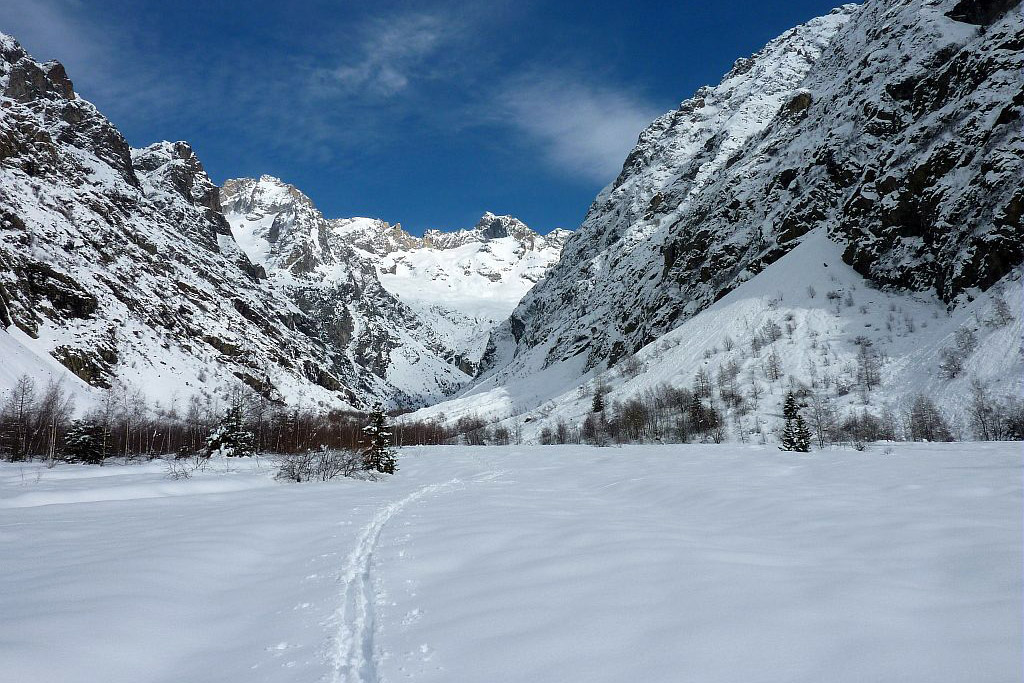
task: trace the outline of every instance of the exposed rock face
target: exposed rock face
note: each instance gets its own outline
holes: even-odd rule
[[[237,242],[253,262],[263,266],[271,279],[290,289],[301,309],[317,317],[321,330],[329,330],[324,343],[354,344],[356,362],[386,375],[390,356],[407,357],[420,366],[411,374],[443,391],[431,390],[434,399],[466,382],[476,370],[491,329],[507,317],[518,301],[556,262],[569,230],[556,230],[543,237],[514,217],[486,213],[474,228],[445,233],[431,229],[422,239],[382,220],[367,218],[325,219],[309,199],[297,189],[274,177],[228,180],[223,187],[223,207]],[[430,354],[442,361],[442,372],[419,360]],[[331,301],[353,301],[349,308],[335,308]],[[350,340],[351,331],[356,330],[366,338]],[[353,319],[349,309],[354,306],[363,308]],[[415,339],[426,349],[416,353]]]
[[[1019,3],[942,0],[870,0],[863,6],[848,5],[783,34],[749,59],[740,59],[717,87],[706,87],[644,130],[618,178],[596,198],[580,230],[567,242],[561,261],[492,338],[488,364],[514,374],[585,354],[587,367],[612,363],[686,320],[793,248],[810,229],[820,226],[845,247],[844,259],[879,286],[934,292],[949,303],[972,288],[988,288],[1024,258],[1021,224],[1024,145],[1020,117],[1024,100],[1021,83],[1024,30]]]
[[[358,218],[349,218],[333,219],[329,221],[332,235],[337,239],[368,254],[378,257],[383,257],[395,252],[416,249],[423,246],[422,239],[415,237],[404,230],[400,223],[392,225],[381,219]]]
[[[123,380],[168,404],[239,381],[273,398],[295,403],[357,408],[380,398],[393,405],[418,404],[440,397],[468,379],[455,357],[411,311],[381,287],[373,264],[357,256],[351,246],[330,241],[328,224],[307,199],[295,189],[258,182],[247,195],[239,182],[217,189],[188,144],[163,142],[132,151],[118,131],[89,103],[76,95],[62,65],[35,63],[12,38],[0,34],[0,326],[21,331],[34,352],[51,355],[82,380],[99,387]],[[265,259],[255,262],[238,246],[223,212],[226,208],[272,214],[268,231],[275,234]]]
[[[510,216],[499,216],[488,212],[483,215],[474,228],[454,231],[426,230],[424,234],[422,246],[440,249],[450,249],[474,242],[484,242],[490,240],[511,237],[530,249],[539,235],[517,218]],[[552,240],[564,241],[570,231],[557,229],[545,235]]]
[[[353,379],[356,393],[405,405],[439,399],[469,380],[448,340],[419,317],[416,312],[382,286],[378,276],[376,255],[369,249],[385,251],[406,241],[417,242],[399,227],[371,219],[325,219],[310,199],[295,187],[266,174],[258,179],[236,179],[225,182],[221,192],[221,205],[235,241],[247,257],[263,269],[271,286],[286,294],[312,323],[306,332],[332,351],[337,369],[348,363],[370,374]]]

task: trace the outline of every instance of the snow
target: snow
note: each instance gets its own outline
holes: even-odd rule
[[[759,446],[705,446],[420,448],[402,450],[397,475],[382,482],[277,483],[268,460],[215,461],[185,481],[168,480],[161,462],[128,466],[0,465],[0,608],[5,624],[0,650],[7,681],[417,681],[699,681],[704,682],[1020,681],[1021,654],[1022,456],[1019,443],[877,445],[864,452],[838,450],[799,455]]]
[[[645,346],[636,355],[642,369],[634,378],[617,370],[585,371],[582,354],[544,368],[534,367],[523,372],[499,371],[481,379],[453,398],[409,414],[406,419],[435,419],[443,415],[450,422],[468,414],[503,420],[508,425],[530,418],[522,433],[529,440],[536,440],[541,429],[562,420],[579,425],[592,407],[593,386],[599,381],[608,388],[607,401],[614,402],[636,397],[662,383],[690,388],[695,374],[703,368],[714,379],[719,367],[732,360],[740,366],[739,382],[745,392],[753,377],[766,392],[744,427],[775,429],[787,381],[808,385],[828,372],[841,377],[854,371],[858,338],[868,338],[882,356],[881,386],[870,393],[870,408],[877,413],[885,405],[898,412],[915,393],[930,396],[965,432],[971,379],[980,378],[996,396],[1020,395],[1024,388],[1024,358],[1020,350],[1022,293],[1019,268],[986,294],[950,310],[934,296],[876,289],[841,259],[842,248],[820,229],[810,232],[797,247],[702,312]],[[785,380],[768,382],[762,365],[771,345],[754,357],[750,347],[751,337],[769,321],[793,325],[793,334],[775,342]],[[959,378],[943,379],[938,372],[942,349],[952,346],[955,331],[962,326],[976,331],[979,342]],[[983,322],[991,315],[992,295],[1003,295],[1017,315],[1008,325],[992,329]],[[861,410],[865,405],[859,391],[837,398],[840,408]],[[853,306],[828,299],[829,292],[852,296]],[[548,350],[544,346],[532,351],[533,358],[543,358]],[[725,349],[727,337],[736,345],[732,352]]]
[[[449,345],[476,361],[482,354],[490,331],[509,316],[522,298],[559,259],[561,242],[549,242],[538,235],[528,250],[515,236],[476,241],[450,248],[425,247],[393,253],[382,259],[378,267],[381,284],[415,311],[446,339]]]
[[[37,393],[43,391],[48,383],[56,382],[75,399],[80,408],[92,404],[93,398],[91,388],[82,380],[68,370],[50,355],[39,353],[34,347],[33,340],[20,329],[13,325],[5,330],[0,331],[0,400],[6,399],[6,392],[13,388],[21,376],[27,376],[36,382]]]

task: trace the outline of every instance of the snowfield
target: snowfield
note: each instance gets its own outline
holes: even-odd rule
[[[397,475],[385,481],[284,484],[273,480],[270,460],[216,461],[187,480],[170,480],[162,463],[100,467],[0,465],[0,658],[3,680],[81,682],[430,681],[458,682],[691,681],[704,683],[918,681],[1022,681],[1022,468],[1020,443],[877,444],[867,451],[836,450],[800,455],[760,446],[450,447],[403,449]]]

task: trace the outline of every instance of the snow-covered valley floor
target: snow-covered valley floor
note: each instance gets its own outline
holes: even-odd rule
[[[413,681],[476,682],[756,682],[1022,681],[1022,454],[1020,444],[965,443],[936,445],[904,444],[799,455],[757,446],[512,447],[403,449],[396,476],[383,482],[277,483],[268,460],[216,461],[186,481],[169,480],[161,463],[99,467],[2,464],[0,471],[0,677],[6,681],[98,682]]]

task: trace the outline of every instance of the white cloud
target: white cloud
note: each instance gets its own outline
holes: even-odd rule
[[[316,74],[321,83],[328,91],[340,89],[348,93],[389,97],[407,88],[411,79],[422,73],[423,62],[433,55],[453,33],[453,27],[434,16],[423,14],[412,14],[375,21],[360,32],[365,36],[360,43],[358,59],[330,69],[319,69]]]
[[[493,102],[496,119],[517,129],[541,148],[545,160],[555,168],[589,181],[607,183],[616,176],[639,134],[660,112],[636,92],[588,81],[573,73],[560,71],[537,72],[508,81]]]

